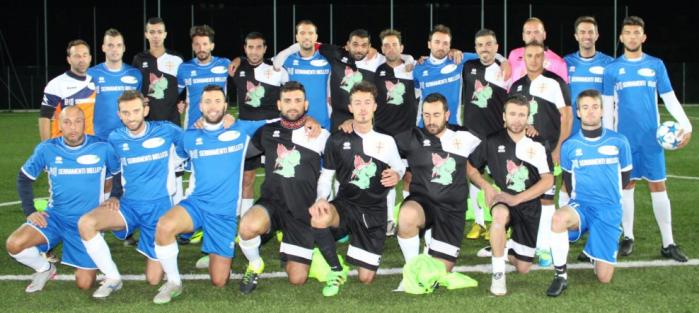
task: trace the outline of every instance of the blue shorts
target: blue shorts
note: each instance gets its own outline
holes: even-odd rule
[[[568,206],[574,209],[579,218],[579,230],[569,231],[569,241],[577,241],[586,232],[590,232],[583,251],[587,256],[596,261],[600,261],[611,264],[616,264],[618,248],[618,241],[622,231],[620,226],[621,220],[621,214],[613,220],[604,220],[596,217],[591,211],[599,209],[594,207],[582,204],[573,200],[568,203]],[[621,207],[617,208],[621,213]]]
[[[211,204],[201,200],[190,197],[181,201],[178,205],[182,206],[186,210],[193,222],[194,230],[203,230],[204,232],[201,251],[205,253],[217,255],[233,259],[235,250],[235,238],[237,235],[237,217],[235,213],[231,215],[225,215],[208,212],[207,209]],[[235,208],[231,208],[231,212],[236,212]]]
[[[140,233],[137,250],[150,259],[158,260],[154,250],[156,226],[159,218],[172,208],[173,204],[170,197],[163,197],[163,198],[151,201],[141,201],[122,199],[120,202],[120,207],[119,212],[125,224],[125,229],[112,232],[119,240],[124,240],[137,229],[140,229]]]
[[[632,154],[632,160],[633,168],[631,172],[631,180],[637,180],[644,179],[648,181],[655,182],[666,180],[666,165],[664,151],[654,138],[652,140],[644,144],[636,144],[631,146]]]
[[[41,228],[28,222],[27,224],[34,228],[44,236],[47,243],[36,246],[42,252],[46,252],[63,242],[61,263],[70,266],[80,269],[93,270],[98,268],[88,254],[80,236],[77,224],[80,217],[76,217],[62,216],[47,209],[47,227]]]

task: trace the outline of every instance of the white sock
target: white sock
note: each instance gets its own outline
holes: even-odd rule
[[[88,254],[101,272],[109,279],[122,279],[116,265],[113,260],[108,246],[102,235],[99,233],[91,239],[86,241],[82,240]]]
[[[183,181],[182,176],[176,176],[175,181],[175,193],[173,196],[173,204],[177,204],[182,200],[184,196],[183,185]]]
[[[50,264],[45,258],[41,256],[39,249],[35,246],[31,247],[23,250],[19,253],[15,255],[9,254],[14,258],[20,263],[25,265],[33,269],[37,272],[44,272],[50,269]]]
[[[239,244],[241,250],[252,267],[258,270],[261,265],[262,267],[262,260],[259,253],[259,249],[261,242],[261,236],[257,236],[249,240],[244,240],[240,237]]]
[[[622,224],[624,236],[633,239],[634,237],[633,231],[634,217],[634,192],[635,188],[630,189],[622,189],[622,206],[623,210],[622,219]]]
[[[667,191],[663,191],[661,192],[651,192],[651,196],[653,211],[660,230],[662,241],[663,248],[671,244],[674,244],[674,241],[672,231],[671,210],[671,206]]]
[[[485,226],[484,211],[479,205],[477,200],[477,196],[479,191],[478,187],[472,184],[469,184],[469,200],[474,211],[474,222],[482,226]]]
[[[252,207],[254,203],[254,199],[244,198],[241,199],[241,204],[237,213],[239,217],[243,217],[248,210]]]
[[[560,208],[566,206],[570,200],[570,198],[569,193],[563,191],[559,191],[558,206]]]
[[[550,249],[551,231],[551,222],[553,215],[555,212],[555,207],[552,203],[551,205],[542,205],[541,208],[542,208],[541,215],[537,237],[537,243],[536,247],[541,250],[547,251],[546,250]]]
[[[432,233],[432,229],[430,228],[425,231],[424,236],[425,244],[424,251],[423,253],[427,254],[429,249],[430,243],[432,238],[431,233]]]
[[[387,221],[391,221],[395,222],[394,213],[395,206],[396,200],[396,192],[394,187],[392,190],[391,188],[387,195]]]
[[[404,257],[406,263],[419,254],[420,242],[419,235],[415,235],[414,237],[408,238],[404,238],[397,236],[399,245]]]
[[[559,233],[552,232],[550,243],[551,250],[553,262],[553,265],[557,267],[563,266],[567,264],[567,257],[569,250],[568,231],[566,231]]]
[[[505,273],[505,260],[507,256],[503,255],[504,256],[498,257],[493,256],[491,257],[492,271],[494,273]]]
[[[410,192],[405,190],[403,190],[402,192],[403,198],[404,201],[410,194]]]
[[[163,269],[167,276],[168,281],[178,285],[182,285],[180,274],[178,269],[177,258],[179,252],[177,243],[176,241],[172,243],[164,246],[161,246],[156,243],[154,249],[159,262],[160,262]]]

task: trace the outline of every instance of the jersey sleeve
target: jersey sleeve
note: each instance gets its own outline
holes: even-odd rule
[[[190,158],[187,151],[185,147],[185,134],[184,131],[182,135],[176,142],[176,147],[175,151],[178,157],[185,160]]]
[[[336,162],[335,158],[336,158],[335,154],[337,150],[335,148],[333,137],[331,136],[326,142],[326,143],[323,156],[323,162],[322,167],[325,169],[332,170],[336,170]]]
[[[107,148],[106,155],[106,160],[105,164],[107,169],[108,176],[113,176],[117,174],[121,171],[121,167],[119,158],[116,153],[112,145],[110,144],[106,144]]]
[[[468,159],[473,167],[479,170],[483,169],[487,163],[487,139],[484,139],[469,156]]]
[[[620,167],[622,172],[629,171],[632,169],[632,156],[631,152],[630,145],[626,137],[620,134],[619,153],[619,157]]]
[[[177,81],[178,93],[181,94],[185,88],[186,87],[185,82],[185,66],[180,65],[178,68],[177,73]]]
[[[401,159],[395,140],[389,140],[390,144],[389,147],[387,164],[389,165],[391,169],[396,171],[399,175],[401,179],[405,173],[406,167],[405,163]]]
[[[572,170],[572,161],[570,157],[570,152],[571,142],[572,141],[568,140],[563,143],[563,144],[561,148],[560,157],[560,165],[563,170],[567,172],[571,172]]]
[[[52,80],[45,86],[41,106],[41,117],[52,118],[55,111],[58,106],[59,106],[62,99],[60,94],[59,89],[58,83]]]
[[[28,177],[33,180],[36,180],[41,173],[46,167],[47,165],[44,157],[46,152],[45,144],[41,143],[35,149],[33,153],[25,162],[21,168],[21,171]]]
[[[614,87],[616,82],[616,78],[614,75],[614,68],[611,66],[607,66],[604,68],[603,75],[603,84],[602,95],[607,96],[613,96],[614,94]]]
[[[462,65],[469,61],[477,59],[479,59],[479,58],[478,54],[471,52],[463,52],[463,56],[460,64],[458,65]]]
[[[412,128],[411,130],[407,130],[402,132],[398,134],[394,137],[397,148],[399,153],[401,157],[406,158],[409,153],[411,150],[410,144],[411,142],[410,138],[411,140]]]
[[[669,78],[668,73],[663,61],[659,60],[658,59],[656,72],[657,84],[657,89],[659,94],[664,94],[673,91],[673,89]]]
[[[238,120],[236,123],[240,125],[241,129],[249,136],[252,137],[259,128],[268,123],[268,121],[266,120],[261,120],[257,121],[253,120]]]
[[[256,131],[252,137],[250,144],[263,153],[264,153],[264,148],[262,144],[262,135],[264,130],[265,129],[261,128]]]
[[[327,59],[332,62],[334,60],[339,60],[343,55],[345,51],[344,49],[338,46],[330,44],[323,44],[318,48],[319,53]]]

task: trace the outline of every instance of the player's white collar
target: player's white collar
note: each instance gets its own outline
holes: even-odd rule
[[[136,134],[134,134],[129,130],[127,128],[127,132],[130,138],[140,138],[144,136],[148,130],[149,124],[147,121],[144,121],[144,127],[142,131]]]
[[[214,131],[219,130],[223,128],[223,121],[220,122],[216,124],[211,124],[207,122],[204,122],[204,126],[203,128],[208,131]]]
[[[439,59],[435,57],[431,54],[430,55],[429,60],[431,64],[438,65],[443,63],[447,60],[448,56],[443,57],[445,58]]]

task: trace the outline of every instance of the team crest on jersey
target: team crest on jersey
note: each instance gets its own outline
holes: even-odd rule
[[[277,150],[277,156],[274,167],[275,168],[274,173],[278,174],[286,178],[290,178],[295,176],[295,167],[300,164],[301,156],[300,152],[295,149],[295,145],[292,149],[288,149],[283,145],[278,143]]]
[[[261,104],[261,100],[265,94],[265,90],[261,83],[258,83],[256,86],[252,81],[247,81],[246,87],[247,91],[246,94],[245,103],[253,107],[259,107]]]
[[[276,138],[280,137],[280,132],[279,130],[275,130],[272,135],[272,137]]]
[[[142,64],[142,68],[148,68],[149,66],[148,67],[148,62],[143,62]]]
[[[506,151],[506,149],[504,145],[499,145],[497,149],[497,152],[500,153],[505,153]]]
[[[341,60],[342,63],[347,63],[348,62],[348,58],[346,57],[342,57]]]
[[[159,77],[153,73],[149,73],[149,90],[148,96],[152,97],[159,100],[164,98],[165,94],[165,91],[168,87],[168,83],[167,79],[164,74]]]
[[[386,76],[386,71],[383,71],[383,70],[379,72],[379,76],[382,77]]]
[[[363,75],[358,71],[353,71],[351,67],[347,66],[346,65],[344,73],[344,76],[340,84],[340,88],[344,90],[349,93],[353,86],[358,83],[362,81],[363,77]]]
[[[590,73],[598,75],[602,75],[604,72],[604,67],[600,66],[592,66],[594,67],[590,67],[589,70]]]
[[[475,75],[477,74],[477,70],[476,68],[472,68],[470,73],[471,75]]]
[[[313,66],[320,67],[326,66],[328,63],[327,61],[320,59],[315,59],[317,60],[313,60],[309,63]]]
[[[122,83],[129,84],[137,84],[138,82],[137,78],[133,76],[127,75],[122,77],[121,76],[120,80]]]
[[[227,68],[223,66],[216,66],[212,68],[211,69],[210,71],[215,74],[222,74],[227,72]]]
[[[455,71],[458,67],[457,65],[453,64],[449,64],[445,66],[440,70],[440,73],[445,74],[451,73],[451,72]]]
[[[367,189],[370,185],[370,179],[376,175],[377,166],[370,157],[369,161],[364,161],[361,156],[355,154],[354,161],[354,169],[351,176],[349,184],[350,183],[354,185],[363,190]]]
[[[79,164],[88,165],[92,165],[97,163],[101,160],[100,159],[97,155],[82,155],[76,159],[76,162]]]
[[[63,160],[61,156],[56,156],[55,159],[54,163],[57,164],[63,164]]]
[[[431,141],[429,139],[425,139],[424,141],[423,139],[423,146],[426,147],[431,146]]]
[[[525,182],[528,180],[529,172],[526,166],[522,164],[518,166],[511,160],[507,160],[507,171],[506,180],[507,188],[516,192],[523,192],[526,188]]]
[[[529,101],[529,111],[528,124],[530,125],[534,125],[534,117],[538,112],[538,103],[533,97],[532,100]]]
[[[232,130],[228,131],[226,131],[222,133],[218,136],[218,140],[225,142],[230,141],[232,141],[240,137],[240,132]]]
[[[406,88],[404,84],[400,81],[396,83],[386,80],[385,84],[387,92],[387,104],[399,105],[403,104],[404,100],[403,101],[403,96],[406,92]]]
[[[246,75],[245,71],[240,71],[239,73],[239,77],[243,78],[241,77],[246,77]]]
[[[343,150],[350,150],[351,148],[351,143],[349,142],[344,142],[343,145]]]
[[[640,75],[646,77],[653,77],[655,76],[655,72],[653,69],[649,68],[642,68],[637,71],[637,73]]]
[[[436,153],[432,153],[432,161],[433,165],[431,182],[434,182],[445,186],[451,184],[453,180],[452,175],[456,168],[456,163],[454,159],[448,154],[443,158]]]
[[[148,149],[156,148],[162,146],[165,142],[166,141],[162,138],[160,137],[156,137],[147,140],[142,143],[142,146],[145,148],[150,148]]]
[[[518,91],[516,92],[521,92],[523,87],[522,85],[518,85],[516,90]]]
[[[487,107],[488,101],[492,98],[493,92],[492,88],[488,82],[484,85],[479,81],[481,80],[476,80],[473,94],[471,103],[472,103],[482,109]]]

